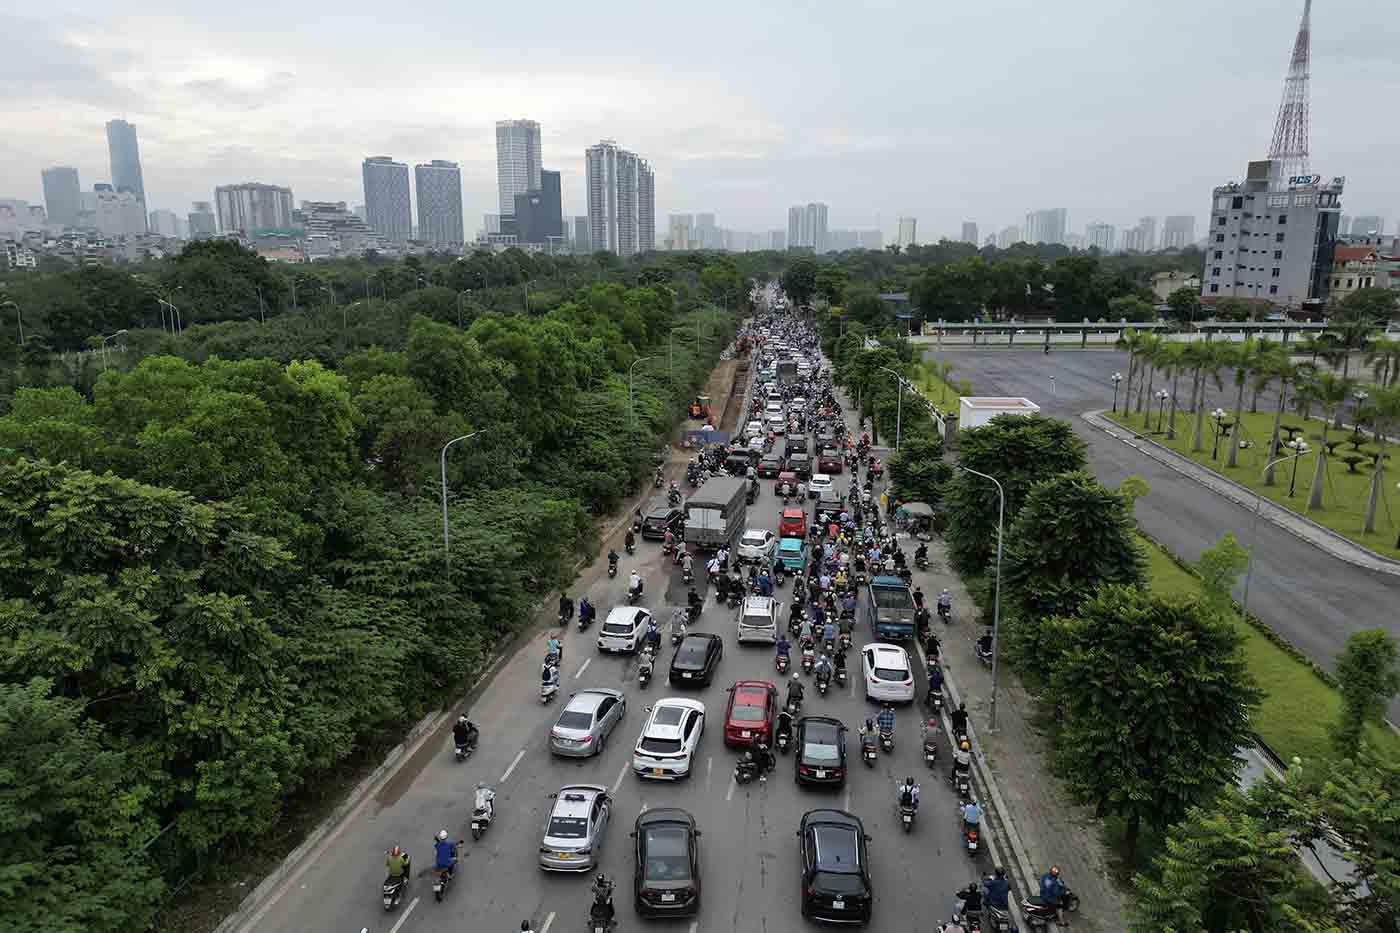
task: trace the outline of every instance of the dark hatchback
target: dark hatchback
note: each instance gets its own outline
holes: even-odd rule
[[[765,478],[776,478],[784,468],[784,462],[782,458],[774,455],[766,455],[759,460],[756,470],[758,476]]]
[[[723,642],[718,635],[707,633],[692,633],[686,635],[673,654],[668,677],[669,683],[674,686],[683,685],[709,686],[722,658]]]
[[[829,474],[842,474],[844,466],[843,458],[838,448],[831,446],[821,448],[817,462],[818,472]]]
[[[651,540],[663,540],[668,529],[679,535],[684,518],[684,514],[680,507],[662,506],[655,506],[645,515],[642,525],[641,534],[644,539]]]
[[[812,472],[812,464],[810,455],[806,453],[797,453],[788,457],[786,466],[788,471],[795,473],[802,480],[810,479]]]
[[[632,835],[635,841],[635,862],[634,885],[636,911],[642,918],[656,918],[697,915],[700,906],[701,888],[698,837],[702,835],[690,813],[678,808],[659,808],[645,811],[638,816]]]
[[[798,721],[795,738],[795,782],[800,785],[839,787],[844,786],[847,770],[846,745],[846,727],[838,719],[822,716],[806,716]]]
[[[858,817],[845,811],[830,809],[816,809],[804,814],[798,831],[802,872],[802,915],[806,918],[830,922],[865,924],[872,920],[873,894],[869,870],[867,844],[869,840]]]

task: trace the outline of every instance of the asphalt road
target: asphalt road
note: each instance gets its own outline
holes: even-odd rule
[[[1077,415],[1091,409],[1108,409],[1113,402],[1112,373],[1129,371],[1127,354],[1116,351],[1057,352],[1046,355],[1037,351],[953,351],[925,354],[955,363],[954,378],[968,378],[978,395],[1025,396],[1040,406],[1045,414],[1068,419],[1088,445],[1088,462],[1101,481],[1113,486],[1132,473],[1144,477],[1152,488],[1149,495],[1137,501],[1135,512],[1142,528],[1180,557],[1194,561],[1227,530],[1249,547],[1253,514],[1082,421]],[[1268,521],[1260,521],[1249,609],[1322,666],[1329,669],[1351,632],[1381,625],[1400,638],[1400,616],[1394,610],[1400,583],[1395,577],[1368,571],[1330,556]],[[1233,405],[1233,391],[1228,388],[1218,399],[1227,409]],[[1391,706],[1392,719],[1400,719],[1399,701]]]
[[[601,860],[601,870],[616,878],[619,930],[642,926],[632,908],[633,855],[628,834],[640,810],[671,805],[693,813],[701,830],[702,908],[696,921],[667,925],[674,930],[785,933],[801,929],[796,827],[805,810],[836,806],[860,815],[868,831],[875,892],[874,930],[924,930],[947,909],[951,893],[978,872],[961,849],[954,796],[944,780],[946,743],[936,776],[922,764],[918,706],[897,710],[896,752],[869,769],[860,762],[857,726],[878,709],[865,701],[859,671],[859,644],[871,636],[859,627],[849,687],[820,697],[808,677],[806,713],[835,715],[847,723],[849,777],[844,791],[824,792],[795,787],[793,754],[783,755],[766,784],[734,785],[732,775],[738,753],[722,745],[726,688],[738,679],[776,679],[770,647],[735,643],[734,614],[708,595],[698,630],[723,634],[726,647],[715,684],[699,691],[673,692],[664,680],[672,649],[665,638],[654,681],[644,690],[636,685],[635,658],[599,654],[596,624],[581,636],[573,624],[565,637],[564,694],[592,685],[622,689],[627,697],[627,714],[599,757],[587,760],[553,758],[546,739],[562,703],[540,704],[537,684],[546,630],[501,666],[468,710],[483,732],[478,753],[460,765],[453,760],[450,731],[434,738],[379,795],[348,821],[298,877],[292,877],[250,928],[259,932],[438,933],[468,929],[485,933],[516,931],[524,918],[542,933],[586,928],[590,877],[544,873],[537,865],[538,845],[553,793],[565,784],[588,781],[612,788],[614,809]],[[677,784],[643,781],[630,772],[631,751],[650,703],[668,695],[693,696],[707,704],[707,722],[691,779]],[[685,596],[679,570],[661,557],[659,543],[639,541],[637,555],[623,560],[617,579],[607,579],[605,557],[588,568],[570,595],[588,594],[602,617],[625,597],[626,578],[635,566],[645,578],[645,603],[664,621]],[[441,904],[431,896],[431,837],[440,827],[467,840],[457,879]],[[400,843],[414,855],[415,879],[404,903],[385,914],[379,900],[385,849]],[[479,780],[496,785],[497,822],[474,844],[468,831],[473,790]],[[895,782],[912,773],[923,785],[921,814],[911,835],[901,831],[895,804]],[[747,524],[775,530],[781,505],[766,482]],[[791,582],[777,592],[786,603]]]

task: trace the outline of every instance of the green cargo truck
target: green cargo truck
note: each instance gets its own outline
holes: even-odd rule
[[[868,583],[868,597],[866,605],[872,631],[878,641],[899,641],[911,639],[915,636],[915,606],[911,590],[898,576],[876,576]]]

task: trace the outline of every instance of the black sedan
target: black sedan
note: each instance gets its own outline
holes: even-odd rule
[[[756,473],[763,478],[776,478],[780,472],[784,470],[784,462],[782,458],[774,455],[765,455],[757,464]]]
[[[653,540],[663,540],[668,529],[679,536],[683,522],[684,514],[680,508],[663,505],[654,507],[644,517],[641,530],[641,535],[644,539]]]
[[[635,841],[635,862],[634,885],[636,910],[640,917],[650,918],[697,915],[700,906],[701,888],[698,840],[701,834],[692,815],[679,808],[658,808],[642,812],[637,818],[632,835]]]
[[[690,633],[685,636],[673,654],[669,671],[669,684],[674,685],[694,685],[707,686],[711,683],[723,654],[723,641],[718,635],[707,633]]]
[[[822,716],[806,716],[798,721],[795,740],[796,754],[795,782],[800,785],[806,784],[835,787],[843,787],[846,777],[846,727],[838,719]]]
[[[802,480],[810,479],[812,472],[812,461],[810,455],[805,453],[798,453],[790,456],[787,460],[787,470],[793,472]]]
[[[804,814],[798,831],[802,872],[802,914],[805,918],[836,922],[864,924],[871,920],[873,895],[869,869],[867,843],[870,837],[864,833],[862,821],[851,813],[834,809],[816,809]]]

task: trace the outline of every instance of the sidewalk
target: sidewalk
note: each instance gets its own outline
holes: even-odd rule
[[[1365,569],[1400,577],[1400,562],[1382,556],[1318,524],[1298,513],[1256,496],[1252,491],[1130,429],[1104,418],[1101,411],[1090,411],[1080,415],[1087,423],[1237,504],[1252,511],[1257,508],[1261,517],[1336,558]]]

